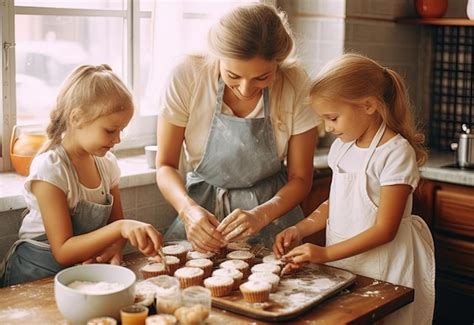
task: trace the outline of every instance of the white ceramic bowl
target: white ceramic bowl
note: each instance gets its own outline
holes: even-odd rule
[[[156,168],[156,160],[157,146],[155,145],[151,145],[149,146],[145,146],[145,154],[148,166],[151,168]]]
[[[88,320],[96,317],[107,316],[120,320],[120,308],[134,303],[136,276],[133,271],[121,266],[106,264],[87,264],[70,267],[61,271],[55,276],[54,283],[54,287],[56,303],[61,313],[69,322],[81,324],[85,324]],[[74,281],[103,282],[124,284],[124,288],[108,293],[84,293],[67,286]]]

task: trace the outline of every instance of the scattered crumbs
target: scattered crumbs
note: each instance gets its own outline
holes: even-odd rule
[[[374,280],[372,284],[372,285],[376,285],[380,283],[379,281],[375,280]]]
[[[395,290],[398,290],[399,287],[397,286],[396,285]]]
[[[371,297],[376,296],[381,292],[377,290],[374,291],[367,291],[363,294],[361,294],[361,296],[366,297]]]

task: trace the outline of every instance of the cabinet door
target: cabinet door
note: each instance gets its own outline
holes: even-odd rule
[[[474,190],[467,188],[460,188],[452,186],[444,186],[436,192],[436,215],[435,226],[436,230],[449,232],[463,236],[474,238]]]

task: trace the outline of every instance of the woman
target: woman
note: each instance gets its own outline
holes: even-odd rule
[[[156,161],[158,186],[165,197],[178,212],[178,218],[165,235],[165,240],[188,239],[198,251],[216,251],[230,241],[249,237],[270,247],[272,238],[280,231],[302,219],[303,213],[298,205],[308,193],[312,185],[313,156],[317,138],[316,130],[319,120],[308,105],[309,81],[307,76],[294,60],[294,42],[284,14],[269,5],[258,4],[234,8],[210,29],[208,36],[210,55],[188,57],[174,69],[161,102],[157,131],[158,152]],[[186,185],[177,169],[184,140],[185,157],[193,170],[186,175]],[[283,164],[286,157],[287,169]]]

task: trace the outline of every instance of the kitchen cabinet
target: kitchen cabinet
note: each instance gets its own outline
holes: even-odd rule
[[[442,324],[454,321],[465,321],[471,323],[474,319],[474,187],[463,186],[441,182],[423,180],[415,193],[414,206],[414,213],[419,215],[426,220],[432,232],[435,245],[436,265],[436,293],[435,324]]]

